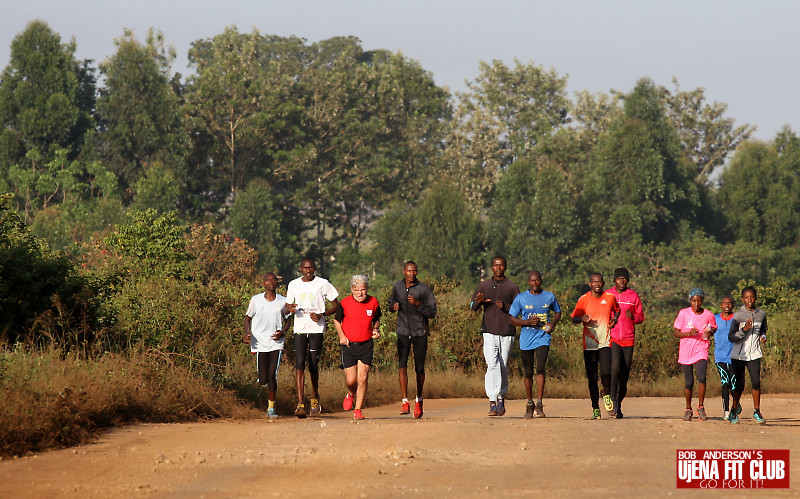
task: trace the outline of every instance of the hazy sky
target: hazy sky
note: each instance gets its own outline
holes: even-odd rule
[[[800,132],[800,70],[796,52],[800,46],[800,3],[793,0],[760,2],[738,0],[650,1],[619,0],[541,1],[407,0],[403,1],[309,0],[227,0],[142,0],[134,1],[102,0],[27,0],[14,2],[4,1],[0,23],[0,65],[7,66],[11,41],[31,19],[44,19],[65,41],[73,37],[77,40],[77,57],[101,61],[114,52],[113,40],[129,27],[143,40],[148,27],[160,28],[179,54],[174,70],[187,74],[186,54],[192,40],[212,37],[233,23],[243,32],[256,28],[263,34],[296,35],[313,42],[339,35],[357,35],[365,49],[383,48],[404,53],[432,72],[437,83],[458,91],[464,88],[464,80],[476,78],[478,62],[498,59],[512,65],[514,58],[553,69],[568,77],[569,94],[578,91],[630,90],[643,75],[671,88],[673,75],[685,90],[703,86],[708,100],[728,103],[728,113],[738,124],[749,123],[759,127],[754,137],[770,141],[785,123]]]

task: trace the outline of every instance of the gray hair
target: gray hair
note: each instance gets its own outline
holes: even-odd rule
[[[351,290],[360,284],[363,284],[367,290],[369,287],[369,278],[365,275],[355,275],[351,277],[350,288]]]

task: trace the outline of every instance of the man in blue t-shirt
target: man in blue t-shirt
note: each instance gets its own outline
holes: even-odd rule
[[[545,417],[543,410],[543,397],[545,381],[545,366],[549,351],[551,336],[561,317],[561,309],[555,296],[550,292],[542,290],[542,278],[539,271],[533,270],[528,275],[529,290],[516,296],[510,308],[511,324],[515,326],[522,326],[520,337],[520,347],[524,370],[524,381],[528,401],[526,407],[525,419],[533,418],[535,412],[536,417]],[[535,402],[532,397],[532,391],[534,364],[536,368],[537,382],[537,397]]]

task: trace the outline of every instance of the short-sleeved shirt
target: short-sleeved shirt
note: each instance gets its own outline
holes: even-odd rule
[[[684,332],[690,332],[693,328],[699,332],[694,335],[680,339],[678,364],[690,365],[700,360],[708,360],[708,352],[710,341],[703,339],[703,332],[707,326],[716,327],[716,321],[713,313],[706,309],[700,314],[695,314],[692,310],[690,306],[680,311],[674,323],[674,328]]]
[[[542,290],[539,294],[532,293],[528,290],[516,296],[511,306],[509,313],[512,317],[519,317],[524,320],[534,316],[538,316],[542,325],[550,321],[550,314],[561,312],[559,304],[555,296],[550,292]],[[520,350],[533,350],[541,346],[549,346],[551,341],[551,335],[540,328],[530,326],[526,326],[521,329],[520,338]]]
[[[271,301],[266,300],[264,292],[252,297],[247,310],[246,315],[251,318],[251,352],[267,352],[284,349],[284,337],[276,341],[272,339],[272,335],[277,331],[281,329],[283,324],[283,314],[282,310],[286,302],[286,298],[279,294],[276,294],[276,298]]]
[[[612,315],[621,311],[614,295],[604,291],[599,297],[593,297],[591,290],[579,298],[571,317],[579,317],[584,315],[588,315],[590,319],[596,322],[596,325],[590,327],[587,323],[583,323],[583,346],[584,350],[596,350],[600,348],[610,347],[610,320]]]
[[[342,331],[349,341],[354,342],[360,342],[367,341],[372,338],[372,323],[379,320],[381,316],[381,311],[378,300],[375,297],[367,295],[365,302],[358,302],[351,294],[340,302],[334,316],[336,321],[342,324]]]
[[[325,332],[326,323],[324,317],[316,322],[310,319],[310,313],[324,314],[326,305],[325,300],[332,301],[338,297],[338,292],[330,282],[316,275],[311,281],[304,281],[300,278],[294,279],[289,283],[285,302],[296,305],[294,328],[294,334],[320,334]]]
[[[733,314],[727,319],[722,319],[721,314],[715,314],[715,321],[717,326],[717,330],[714,335],[714,350],[715,362],[720,363],[731,363],[731,354],[732,344],[730,341],[728,336]]]

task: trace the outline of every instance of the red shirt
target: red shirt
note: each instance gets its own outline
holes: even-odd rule
[[[372,324],[380,319],[381,312],[378,300],[375,297],[367,295],[365,302],[357,302],[351,294],[341,301],[336,311],[335,318],[342,326],[342,331],[349,341],[354,342],[361,342],[366,341],[372,338]]]

